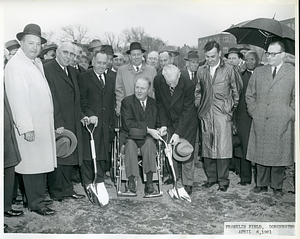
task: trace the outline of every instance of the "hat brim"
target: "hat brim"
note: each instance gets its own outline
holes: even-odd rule
[[[192,152],[186,156],[181,156],[176,153],[175,148],[177,144],[178,145],[180,143],[186,143],[190,144],[188,141],[182,138],[181,137],[176,145],[175,146],[174,144],[173,151],[173,158],[178,161],[183,162],[184,162],[190,159],[192,154]],[[193,148],[193,146],[191,145],[190,146]]]
[[[195,60],[199,60],[200,62],[200,58],[184,58],[184,60],[189,61]]]
[[[228,55],[232,53],[234,53],[238,54],[238,56],[242,59],[243,58],[243,54],[238,52],[229,52],[225,54],[224,53],[224,57],[228,59]]]
[[[58,141],[60,139],[65,137],[69,139],[70,141],[70,146],[65,154],[61,154],[56,156],[60,158],[65,158],[69,156],[73,153],[77,146],[77,139],[74,133],[69,130],[65,129],[63,133],[61,134],[55,133],[56,141]]]
[[[139,49],[135,49],[127,50],[126,53],[127,54],[129,55],[132,50],[141,50],[143,54],[144,53],[147,51],[141,48],[137,48]]]
[[[170,53],[172,53],[176,55],[177,57],[180,53],[176,51],[170,51],[166,50]]]
[[[46,39],[41,36],[38,35],[33,33],[27,33],[21,32],[16,35],[16,36],[19,41],[21,41],[22,37],[25,35],[34,35],[40,38],[41,40],[41,44],[44,44],[48,41]]]

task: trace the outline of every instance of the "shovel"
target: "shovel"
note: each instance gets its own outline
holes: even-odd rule
[[[163,140],[160,136],[160,140],[165,144],[165,152],[168,159],[169,164],[173,175],[173,188],[167,191],[171,198],[176,199],[180,199],[182,200],[191,202],[191,198],[190,197],[184,188],[182,187],[178,189],[177,184],[177,180],[173,164],[172,155],[172,148],[171,144],[167,144],[165,140]]]
[[[104,182],[98,183],[96,183],[97,175],[96,156],[95,145],[93,135],[93,133],[95,129],[95,124],[94,126],[92,130],[92,132],[86,124],[86,128],[90,134],[91,140],[90,140],[92,159],[93,159],[94,171],[94,178],[93,183],[90,184],[85,187],[84,188],[87,195],[87,196],[92,203],[98,206],[103,206],[107,204],[109,200],[109,196],[105,187]]]

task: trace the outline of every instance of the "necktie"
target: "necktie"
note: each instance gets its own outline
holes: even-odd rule
[[[105,84],[105,79],[104,74],[101,74],[100,76],[100,80],[102,83],[104,87]]]
[[[175,88],[174,87],[169,87],[170,91],[170,94],[172,98]]]
[[[137,65],[136,69],[137,73],[139,71],[139,67]]]
[[[68,76],[68,74],[67,67],[64,67],[64,70],[67,76]]]
[[[145,112],[146,107],[144,101],[141,101],[142,107]]]
[[[195,79],[194,78],[194,72],[192,72],[191,75],[192,76],[191,80]]]
[[[276,71],[277,67],[275,67],[272,74],[273,79],[274,79],[276,75]]]

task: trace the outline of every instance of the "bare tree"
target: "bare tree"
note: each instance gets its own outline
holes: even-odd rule
[[[87,33],[88,33],[90,29],[87,27],[77,24],[75,25],[70,25],[63,27],[62,28],[62,29],[64,33],[62,37],[61,36],[61,41],[69,40],[78,43],[84,43],[88,40]]]
[[[52,39],[55,33],[52,31],[48,32],[42,32],[42,37],[44,37],[47,41],[46,45],[47,44],[51,44],[55,42],[53,41],[52,40]]]
[[[102,43],[105,44],[110,45],[114,48],[113,49],[119,50],[123,47],[121,47],[122,40],[120,35],[116,35],[115,33],[111,32],[106,32],[102,35],[104,35],[101,39]]]

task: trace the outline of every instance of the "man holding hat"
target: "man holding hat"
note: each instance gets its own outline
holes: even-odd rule
[[[6,57],[7,61],[9,61],[16,53],[20,46],[19,42],[16,40],[11,40],[5,43],[5,47],[9,52],[9,53]]]
[[[153,196],[157,194],[157,190],[153,186],[153,175],[156,171],[156,145],[154,139],[159,139],[159,133],[156,129],[157,117],[157,112],[156,103],[153,98],[148,96],[151,84],[150,78],[145,77],[139,77],[134,86],[135,94],[128,96],[122,100],[121,114],[122,126],[121,134],[126,138],[125,147],[125,168],[126,174],[129,180],[129,183],[128,187],[131,193],[136,194],[136,179],[139,175],[138,158],[138,148],[141,148],[141,151],[143,159],[143,171],[146,175],[147,179],[145,190],[145,196]]]
[[[191,145],[195,145],[196,136],[198,121],[194,104],[195,100],[195,94],[194,96],[195,86],[192,81],[186,78],[182,77],[179,68],[171,64],[169,64],[163,68],[162,74],[156,76],[154,80],[154,86],[157,103],[158,113],[160,121],[160,129],[159,129],[161,136],[168,135],[169,142],[174,146],[179,142],[180,138],[186,139]],[[193,156],[190,156],[186,161],[182,162],[182,182],[188,194],[192,194],[192,187],[194,180],[194,163]],[[177,161],[173,160],[175,170],[177,179],[179,177]]]
[[[39,26],[35,24],[28,24],[23,31],[17,34],[17,38],[20,42],[21,47],[12,59],[7,64],[5,70],[5,86],[15,125],[15,133],[22,161],[14,168],[16,172],[22,174],[29,209],[41,215],[53,215],[55,211],[47,207],[44,203],[46,183],[46,173],[52,172],[57,165],[54,129],[54,117],[52,95],[45,77],[41,61],[37,57],[41,49],[41,45],[47,42],[41,35],[41,30]]]
[[[66,157],[58,157],[58,166],[54,171],[48,175],[49,194],[52,199],[59,201],[63,200],[63,198],[80,199],[84,197],[84,195],[77,194],[73,189],[72,178],[72,172],[73,166],[77,165],[81,166],[82,162],[82,142],[81,121],[87,119],[81,110],[80,101],[80,94],[77,80],[78,72],[70,64],[75,55],[75,48],[73,43],[69,42],[64,42],[58,46],[56,53],[56,58],[44,65],[44,71],[52,93],[54,105],[54,121],[56,133],[60,134],[64,133],[65,129],[70,130],[77,138],[77,147],[72,154]]]
[[[130,63],[119,68],[116,79],[116,87],[115,91],[116,97],[116,112],[118,116],[120,113],[121,102],[124,97],[134,94],[134,84],[137,79],[141,77],[148,77],[152,83],[157,71],[155,69],[155,68],[146,64],[143,60],[143,54],[145,51],[139,42],[132,42],[130,45],[130,49],[126,52],[129,56],[130,60]],[[149,92],[149,96],[154,96],[152,84],[151,84]]]

